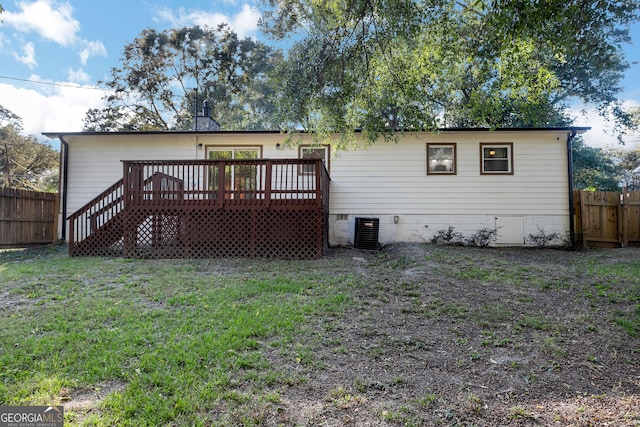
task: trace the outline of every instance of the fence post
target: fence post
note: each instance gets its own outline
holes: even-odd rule
[[[623,187],[622,192],[620,199],[621,206],[620,213],[620,217],[622,234],[621,239],[622,247],[629,247],[629,230],[628,223],[629,217],[628,194],[627,187]]]
[[[56,193],[54,201],[54,208],[52,214],[53,229],[52,230],[52,243],[56,243],[58,240],[58,224],[60,215],[59,211],[60,203],[60,193]],[[63,218],[63,221],[67,220]]]
[[[585,246],[584,238],[584,234],[582,218],[583,213],[582,206],[581,190],[574,190],[574,215],[575,227],[573,239],[573,244],[576,245],[578,244],[578,238],[581,246]]]

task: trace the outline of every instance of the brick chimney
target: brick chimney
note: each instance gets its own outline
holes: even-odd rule
[[[208,101],[205,101],[202,108],[202,114],[197,116],[194,125],[194,131],[219,131],[220,127],[219,123],[210,117],[211,111]]]

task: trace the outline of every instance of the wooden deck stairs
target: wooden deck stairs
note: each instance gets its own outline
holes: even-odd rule
[[[123,177],[69,217],[69,252],[71,256],[118,256],[138,258],[258,257],[273,258],[318,258],[328,249],[328,211],[330,179],[322,161],[310,159],[290,159],[286,160],[257,160],[227,161],[213,160],[189,161],[123,161],[124,173]]]

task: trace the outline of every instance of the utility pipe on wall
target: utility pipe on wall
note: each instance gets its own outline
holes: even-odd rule
[[[68,143],[64,139],[63,135],[58,135],[58,138],[61,144],[61,152],[60,157],[61,169],[59,173],[59,178],[61,174],[63,178],[59,180],[59,194],[61,194],[61,199],[60,201],[62,210],[61,239],[62,241],[66,241],[67,206],[68,171],[69,149]]]
[[[567,137],[567,145],[568,179],[568,184],[569,192],[568,196],[569,202],[569,236],[571,249],[575,249],[576,245],[575,236],[575,232],[574,217],[575,213],[574,208],[573,183],[573,166],[572,145],[572,141],[575,137],[577,133],[575,129],[572,128]]]

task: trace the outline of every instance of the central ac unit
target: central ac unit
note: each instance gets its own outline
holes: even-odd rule
[[[373,250],[380,250],[380,243],[378,242],[379,234],[379,218],[355,218],[355,228],[354,247],[358,249]]]

